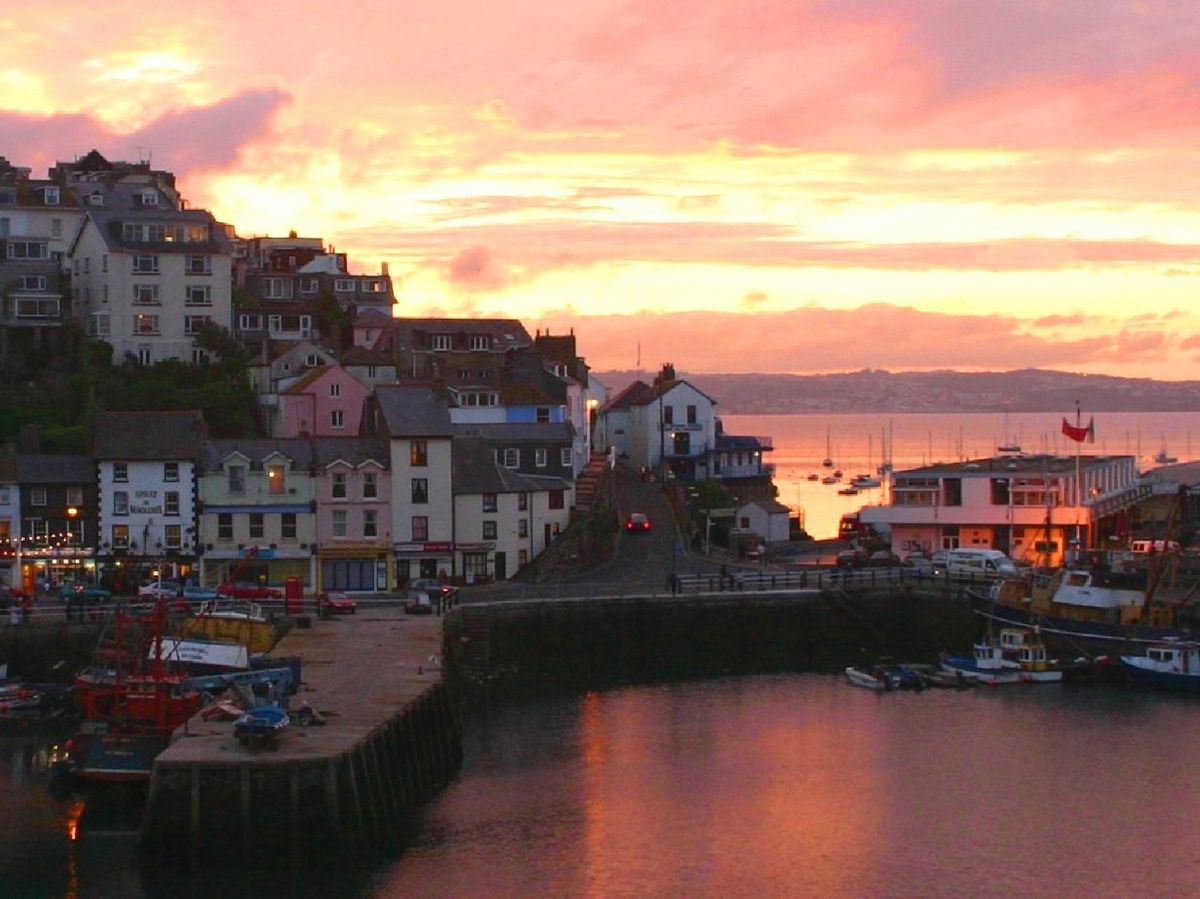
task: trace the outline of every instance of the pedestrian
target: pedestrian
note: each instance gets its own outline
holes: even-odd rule
[[[725,591],[726,583],[728,576],[728,571],[726,565],[722,563],[719,574],[720,591]]]
[[[25,623],[28,623],[32,612],[32,600],[27,596],[23,598],[21,610],[22,618]]]

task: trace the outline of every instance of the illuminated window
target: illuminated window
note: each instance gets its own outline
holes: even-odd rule
[[[428,464],[428,445],[426,440],[412,440],[410,447],[410,465],[417,467],[426,467]]]
[[[277,495],[285,493],[285,471],[284,466],[274,465],[268,467],[267,475],[268,475],[269,494]]]

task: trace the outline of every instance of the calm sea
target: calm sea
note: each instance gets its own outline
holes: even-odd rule
[[[68,826],[77,804],[52,798],[30,767],[38,739],[30,732],[0,735],[5,814],[0,836],[0,895],[7,897],[287,896],[360,897],[951,897],[1048,896],[1063,897],[1194,896],[1200,887],[1200,826],[1193,799],[1200,780],[1190,749],[1200,743],[1200,708],[1194,698],[1145,693],[1126,687],[1053,685],[878,695],[824,675],[787,675],[620,689],[576,697],[510,702],[469,716],[462,775],[427,809],[417,842],[396,861],[340,877],[323,871],[301,880],[280,863],[272,877],[253,879],[215,857],[203,880],[174,872],[151,884],[138,870],[134,837],[126,830],[83,827],[73,841]]]
[[[807,531],[815,538],[835,537],[841,514],[885,501],[885,486],[864,491],[855,496],[838,495],[839,487],[808,480],[809,474],[828,474],[821,462],[829,457],[848,479],[862,473],[874,474],[885,457],[898,469],[995,455],[997,446],[1015,441],[1027,452],[1073,455],[1077,445],[1060,434],[1063,415],[1048,413],[1011,414],[945,413],[880,415],[875,414],[747,415],[722,415],[725,428],[729,433],[773,438],[774,448],[767,459],[776,466],[775,480],[781,502],[802,511]],[[1082,445],[1084,453],[1137,455],[1141,471],[1156,466],[1154,457],[1163,452],[1183,463],[1200,457],[1200,413],[1149,413],[1129,412],[1096,414],[1096,443]]]

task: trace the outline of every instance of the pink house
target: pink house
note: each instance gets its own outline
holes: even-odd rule
[[[390,448],[387,439],[347,437],[315,439],[315,485],[316,489],[318,582],[322,590],[381,591],[390,589],[392,550]]]
[[[272,437],[326,436],[355,436],[359,433],[364,402],[369,391],[365,385],[339,365],[323,365],[309,371],[280,393],[278,399],[278,413],[272,421]]]

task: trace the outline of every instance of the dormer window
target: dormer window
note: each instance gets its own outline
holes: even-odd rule
[[[56,186],[46,186],[43,191],[43,200],[45,205],[59,205],[60,201],[60,189]]]
[[[449,351],[451,348],[451,335],[440,334],[432,336],[431,345],[432,350],[437,351]]]
[[[144,207],[153,207],[158,205],[158,196],[157,191],[150,189],[142,190],[139,196],[140,205]]]
[[[473,335],[470,337],[469,348],[474,351],[484,351],[488,350],[490,346],[490,342],[487,335]]]
[[[308,354],[305,362],[306,366],[311,367],[315,367],[320,364],[320,360],[317,354]]]
[[[89,195],[87,201],[90,206],[96,207],[100,207],[104,206],[104,198],[102,193],[98,192],[94,192]]]

